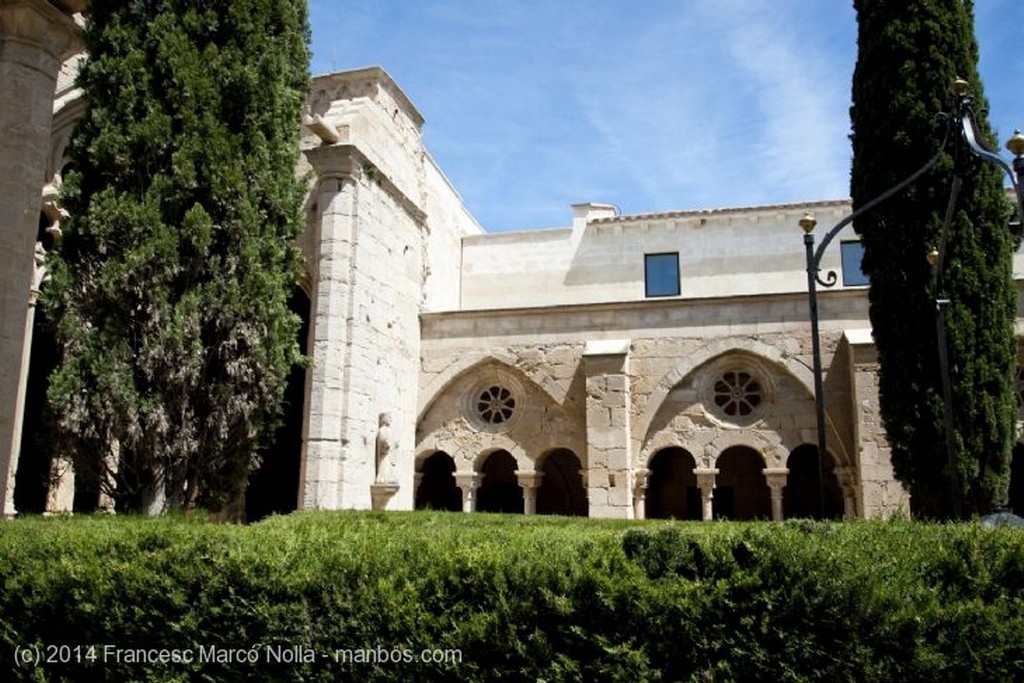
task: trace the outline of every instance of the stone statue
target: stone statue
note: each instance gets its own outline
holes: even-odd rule
[[[390,456],[391,451],[395,445],[391,438],[391,417],[389,413],[381,413],[379,417],[379,424],[376,438],[375,479],[376,483],[390,483],[394,482],[393,465]]]

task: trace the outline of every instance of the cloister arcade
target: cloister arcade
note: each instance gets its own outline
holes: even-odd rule
[[[747,354],[729,357],[714,357],[678,380],[654,408],[647,440],[632,471],[633,518],[718,519],[776,519],[821,516],[816,446],[798,440],[802,432],[790,414],[808,410],[809,397],[800,395],[798,384],[772,365]],[[586,422],[570,392],[560,404],[524,372],[494,357],[460,367],[424,406],[418,430],[420,449],[415,468],[415,508],[535,514],[588,515],[588,483],[594,464],[587,461]],[[825,469],[825,517],[838,518],[852,513],[836,474],[836,461],[829,453]],[[750,389],[757,376],[757,397],[712,380],[721,376]],[[734,422],[713,424],[707,420],[717,410]],[[700,403],[705,395],[724,396],[714,408]],[[709,386],[710,395],[694,388],[701,384]],[[732,406],[743,415],[726,415]],[[572,446],[557,445],[559,436]]]

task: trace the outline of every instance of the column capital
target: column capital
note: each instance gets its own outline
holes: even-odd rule
[[[783,489],[786,485],[789,471],[788,468],[765,468],[763,472],[766,478],[767,485],[772,489]]]
[[[457,487],[461,488],[465,492],[467,488],[473,490],[479,488],[482,483],[484,475],[473,471],[455,471],[454,476]]]
[[[334,145],[325,145],[308,149],[303,152],[316,173],[318,181],[329,179],[354,179],[361,176],[364,166],[368,161],[358,148],[350,144],[336,144]]]
[[[633,486],[634,490],[641,490],[646,489],[651,474],[651,470],[642,468],[633,471]]]
[[[524,489],[538,489],[545,474],[543,472],[539,472],[532,470],[515,470],[514,474],[516,475],[518,485]]]
[[[715,479],[720,470],[716,468],[695,468],[693,471],[697,479],[698,487],[702,489],[715,487]]]
[[[20,43],[33,48],[42,50],[55,60],[59,69],[59,63],[84,49],[82,38],[82,30],[68,13],[82,10],[81,2],[55,3],[65,5],[66,11],[62,11],[54,3],[43,0],[11,0],[0,5],[0,42]],[[24,58],[29,54],[25,52],[19,55],[15,54],[13,61],[22,62],[32,65],[32,60],[25,62]],[[5,54],[5,60],[11,58]]]
[[[475,497],[476,491],[482,483],[483,475],[472,471],[455,471],[454,476],[457,487],[461,489],[463,506],[463,512],[469,513],[475,511],[476,503]]]

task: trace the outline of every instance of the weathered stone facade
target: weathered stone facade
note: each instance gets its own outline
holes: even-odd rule
[[[307,260],[301,290],[309,302],[308,370],[300,415],[302,437],[291,456],[298,482],[291,508],[340,508],[494,510],[636,518],[646,516],[771,518],[818,513],[817,441],[804,256],[798,219],[810,211],[824,227],[836,223],[850,211],[847,201],[625,216],[609,205],[577,204],[565,229],[497,234],[484,233],[422,145],[422,116],[383,69],[370,68],[314,78],[298,172],[309,178],[306,231],[298,240]],[[24,0],[0,8],[4,41],[27,31],[7,17],[35,11],[69,37],[32,47],[47,63],[46,76],[2,75],[27,88],[24,103],[0,102],[0,121],[32,121],[22,142],[6,141],[0,176],[3,253],[3,384],[0,478],[5,515],[14,513],[12,492],[21,432],[18,402],[26,381],[38,214],[60,219],[54,200],[66,137],[81,106],[66,75],[56,83],[58,60],[72,44],[73,24],[45,3]],[[878,409],[875,354],[869,327],[865,286],[844,284],[819,294],[828,435],[826,510],[849,517],[888,515],[908,508],[907,495],[894,478]],[[61,512],[73,505],[67,464],[55,458],[48,509]],[[653,254],[676,264],[668,292],[652,292]],[[838,243],[821,264],[846,279]],[[4,51],[0,69],[21,69]]]

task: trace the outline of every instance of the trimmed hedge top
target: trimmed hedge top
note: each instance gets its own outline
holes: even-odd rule
[[[1021,680],[1024,676],[1024,535],[1015,530],[902,522],[812,523],[734,523],[608,522],[579,519],[448,513],[345,513],[300,513],[250,526],[210,525],[200,520],[127,518],[21,519],[0,525],[0,668],[23,680],[276,680],[542,680],[546,681]]]

